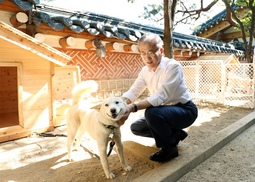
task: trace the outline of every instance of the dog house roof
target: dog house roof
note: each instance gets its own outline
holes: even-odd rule
[[[145,25],[132,22],[128,22],[122,19],[94,13],[92,12],[81,12],[68,10],[50,6],[44,4],[40,4],[38,0],[14,0],[13,2],[20,8],[23,10],[32,10],[32,21],[35,25],[39,25],[44,24],[50,27],[55,30],[60,31],[66,28],[71,30],[76,33],[80,33],[84,31],[89,33],[94,36],[100,34],[101,34],[109,38],[114,37],[123,40],[127,40],[132,42],[136,42],[140,38],[142,34],[150,32],[155,33],[163,37],[163,29],[148,25]],[[213,40],[203,38],[191,35],[187,35],[175,32],[173,32],[174,46],[176,48],[182,49],[186,49],[204,52],[208,51],[210,52],[223,53],[234,54],[241,57],[244,57],[244,51],[235,49],[231,44],[229,44]]]
[[[5,23],[0,21],[0,39],[4,39],[4,40],[12,43],[27,50],[29,50],[33,53],[46,59],[60,66],[64,66],[72,58],[65,54],[53,48],[52,47],[40,42],[34,38],[12,27]]]

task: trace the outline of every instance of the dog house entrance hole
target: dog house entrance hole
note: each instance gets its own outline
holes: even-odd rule
[[[16,66],[0,66],[0,128],[8,127],[12,126],[19,125],[18,101],[18,67]]]

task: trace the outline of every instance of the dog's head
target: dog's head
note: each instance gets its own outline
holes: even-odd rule
[[[104,123],[105,124],[109,125],[113,125],[115,126],[119,124],[116,121],[120,120],[126,111],[126,106],[127,108],[126,102],[120,97],[110,97],[106,99],[105,99],[101,105],[100,110],[100,121]]]

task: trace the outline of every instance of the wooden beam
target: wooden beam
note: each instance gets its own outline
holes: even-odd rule
[[[210,28],[199,34],[198,35],[199,37],[203,37],[205,38],[209,37],[218,32],[228,27],[230,27],[230,23],[229,23],[226,21],[221,21],[220,23],[216,25],[211,28]]]
[[[182,56],[187,57],[191,57],[192,56],[194,52],[190,51],[183,51],[182,54]],[[196,52],[195,51],[195,53],[196,53]]]
[[[88,50],[89,49],[95,48],[94,40],[90,40],[92,41],[87,41],[85,42],[85,46]]]
[[[55,71],[55,67],[54,63],[51,63],[50,66],[50,72],[51,76],[50,81],[50,99],[51,105],[50,103],[51,108],[49,110],[50,117],[49,126],[54,126],[54,124],[56,121],[56,115],[55,98],[56,82]]]
[[[240,20],[241,19],[247,16],[248,15],[249,9],[247,8],[241,8],[237,10],[238,14],[237,12],[237,16]]]
[[[24,24],[28,21],[28,17],[26,13],[22,12],[18,12],[20,13],[17,13],[12,16],[11,16],[10,20],[11,24],[15,27],[18,27]]]
[[[239,32],[233,32],[225,34],[224,33],[224,37],[222,38],[227,39],[231,39],[231,40],[235,38],[242,38],[242,34],[241,31],[237,31]],[[247,33],[246,35],[248,35]]]
[[[74,38],[69,36],[70,37],[61,38],[59,41],[60,46],[65,47],[63,48],[75,45],[75,39]]]
[[[182,51],[180,50],[174,50],[174,55],[181,55],[182,53]]]
[[[36,39],[40,41],[40,42],[44,42],[45,38],[45,36],[41,33],[36,33],[34,37]]]
[[[137,51],[137,46],[134,44],[128,44],[130,45],[125,45],[123,46],[123,50],[126,52],[132,52],[130,51],[135,52]]]
[[[119,43],[115,42],[111,43],[106,43],[105,48],[106,46],[106,50],[110,51],[111,50],[118,50],[120,46]]]
[[[54,126],[49,126],[44,128],[38,129],[23,128],[20,126],[12,126],[10,127],[4,128],[0,128],[0,144],[1,142],[10,141],[16,139],[25,137],[30,136],[32,132],[35,132],[40,133],[48,131],[52,131],[54,130]]]
[[[192,52],[194,51],[182,50],[175,50],[174,53],[174,57],[180,58],[184,57],[182,58],[195,58],[200,56],[200,52],[198,51],[196,51]]]
[[[4,11],[11,12],[18,12],[22,11],[18,6],[11,1],[4,0],[4,1],[0,3],[0,9]]]

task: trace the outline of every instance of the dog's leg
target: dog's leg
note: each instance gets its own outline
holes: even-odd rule
[[[110,171],[107,155],[107,151],[108,137],[100,141],[97,141],[97,143],[100,155],[100,161],[106,176],[109,179],[114,179],[115,177],[115,175]]]
[[[121,134],[119,130],[116,130],[114,137],[114,139],[116,143],[117,149],[117,153],[122,166],[125,171],[131,171],[132,169],[132,167],[127,164],[125,160],[124,153],[124,149],[121,139]]]
[[[81,146],[80,146],[82,139],[83,135],[84,137],[84,132],[82,131],[80,130],[82,129],[78,130],[78,132],[75,143],[75,150],[80,151]]]
[[[71,157],[72,152],[72,148],[75,138],[77,131],[79,127],[77,124],[70,123],[75,121],[71,120],[68,120],[67,123],[67,143],[68,157],[69,161],[72,161],[72,155]]]

